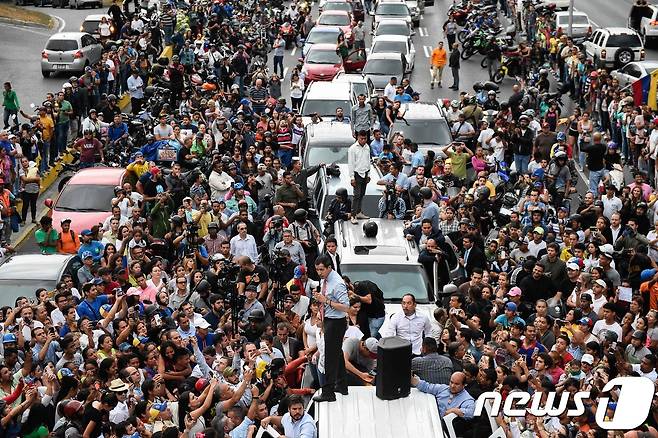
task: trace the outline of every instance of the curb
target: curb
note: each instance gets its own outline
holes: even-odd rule
[[[24,26],[29,27],[33,27],[41,29],[50,30],[54,28],[54,22],[59,20],[56,19],[52,17],[54,16],[50,15],[51,19],[51,25],[48,26],[38,23],[8,18],[4,17],[0,17],[0,23]]]

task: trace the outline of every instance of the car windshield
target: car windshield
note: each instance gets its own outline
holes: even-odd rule
[[[336,31],[330,31],[332,32],[324,31],[311,31],[306,41],[308,43],[316,44],[317,43],[336,43],[338,36],[340,32]]]
[[[350,24],[349,16],[345,14],[322,14],[317,22],[321,25],[329,25],[346,26]]]
[[[78,49],[78,42],[75,40],[64,40],[55,39],[47,41],[46,50],[57,51],[62,51],[64,52],[69,51],[73,51]]]
[[[317,50],[311,49],[306,57],[305,62],[309,64],[341,64],[341,59],[335,50]]]
[[[50,291],[55,289],[57,282],[56,280],[36,280],[24,278],[25,279],[4,279],[0,280],[0,288],[3,292],[2,297],[0,301],[0,305],[14,305],[15,301],[18,297],[33,297],[36,290],[43,288]]]
[[[348,148],[351,144],[351,143],[343,147],[323,145],[313,145],[309,147],[304,166],[308,167],[317,165],[321,163],[332,163],[343,164],[347,163],[347,154]]]
[[[349,12],[353,11],[352,10],[352,6],[347,2],[327,2],[324,7],[323,10],[339,10]]]
[[[381,24],[377,27],[376,36],[383,35],[395,35],[410,36],[410,31],[407,25],[397,24]]]
[[[407,54],[407,44],[403,41],[376,41],[371,50],[371,53],[391,53],[389,52]]]
[[[108,211],[111,201],[114,196],[114,186],[96,185],[89,185],[67,184],[63,190],[59,198],[55,207],[56,211],[89,212],[101,212]]]
[[[348,114],[351,109],[351,103],[346,100],[313,100],[309,99],[304,102],[301,109],[301,114],[308,116],[316,112],[323,117],[330,116],[334,116],[337,108],[339,107],[343,109],[344,113]]]
[[[402,121],[396,121],[391,128],[391,132],[401,132],[405,137],[418,144],[428,144],[447,145],[452,141],[449,127],[443,118],[438,120],[407,120],[408,125]]]
[[[377,284],[382,290],[385,302],[400,302],[403,296],[409,293],[413,293],[418,303],[424,304],[428,304],[430,301],[429,297],[430,285],[428,278],[422,266],[400,264],[396,265],[346,264],[341,264],[341,274],[349,277],[352,282],[363,280],[369,280]]]
[[[573,24],[576,25],[587,25],[589,24],[588,17],[584,15],[575,15],[574,13],[573,18]],[[569,19],[568,15],[566,16],[561,16],[559,19],[559,25],[568,26]]]
[[[82,25],[82,31],[89,33],[94,33],[98,32],[98,28],[100,21],[84,21]]]
[[[383,75],[387,75],[391,76],[396,75],[401,75],[402,69],[402,65],[401,60],[391,59],[369,59],[366,64],[363,72],[366,74]]]
[[[383,3],[378,6],[376,11],[376,15],[401,16],[405,16],[409,15],[409,11],[407,5],[404,3]]]
[[[606,45],[609,47],[641,47],[642,44],[638,36],[633,34],[624,34],[622,35],[611,35],[608,39]]]

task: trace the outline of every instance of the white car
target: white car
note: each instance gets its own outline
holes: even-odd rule
[[[401,35],[381,35],[374,38],[371,45],[370,54],[383,53],[388,53],[392,52],[397,53],[401,53],[405,56],[407,63],[407,72],[411,72],[413,70],[414,66],[416,50],[409,38]]]
[[[658,7],[653,5],[648,5],[647,13],[641,19],[639,32],[645,43],[648,44],[650,40],[654,40],[658,38]]]
[[[611,76],[619,81],[619,87],[624,88],[630,85],[639,79],[648,75],[658,68],[658,61],[651,61],[631,62],[619,69],[611,71]]]
[[[97,38],[101,37],[98,29],[103,17],[105,17],[107,21],[110,25],[110,30],[111,34],[115,34],[117,30],[110,16],[106,14],[93,14],[87,16],[81,25],[80,32],[85,32],[90,34]]]
[[[590,36],[592,32],[592,25],[587,14],[579,11],[573,11],[572,32],[571,36],[575,39],[586,38]],[[558,35],[569,35],[569,11],[559,11],[561,12],[556,12],[555,17],[556,26]]]
[[[600,28],[594,31],[592,35],[583,44],[588,59],[591,60],[596,68],[608,68],[621,67],[633,61],[641,61],[645,59],[645,52],[643,43],[639,35],[633,29],[620,27],[611,27],[607,28]]]
[[[383,19],[389,18],[406,20],[405,21],[411,25],[412,21],[411,12],[406,3],[399,1],[382,0],[377,5],[374,14],[374,18],[372,22],[373,30],[379,22]]]
[[[555,4],[557,10],[565,10],[569,8],[570,4],[570,0],[541,0],[540,4],[543,5]]]

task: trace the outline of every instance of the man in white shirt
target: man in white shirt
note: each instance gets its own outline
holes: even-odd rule
[[[395,77],[391,77],[389,82],[384,89],[384,90],[383,94],[385,99],[389,101],[391,103],[393,102],[396,94],[397,82],[397,78]]]
[[[425,336],[430,336],[432,329],[428,316],[416,312],[416,300],[413,294],[407,294],[402,297],[402,312],[397,312],[388,319],[380,329],[380,333],[382,337],[398,336],[411,342],[412,344],[412,352],[415,356],[421,354],[422,341]]]
[[[358,224],[357,219],[370,219],[362,211],[362,203],[369,180],[370,162],[370,149],[367,142],[368,132],[362,130],[357,133],[357,141],[349,147],[348,154],[348,165],[351,184],[353,187],[353,195],[351,213],[351,219],[352,224]]]
[[[120,423],[128,419],[130,415],[129,410],[126,403],[129,386],[120,379],[116,379],[111,382],[109,390],[116,395],[118,402],[116,406],[109,412],[109,421],[114,424]]]
[[[479,136],[477,140],[478,144],[485,150],[490,150],[491,148],[489,141],[494,135],[494,130],[489,127],[488,121],[484,120],[481,123],[481,128]]]
[[[645,377],[649,379],[654,383],[658,377],[658,374],[655,369],[657,360],[655,354],[648,354],[642,358],[640,364],[629,365],[633,372],[637,372],[640,376]]]
[[[620,199],[616,196],[615,187],[611,184],[606,185],[606,195],[601,198],[604,206],[603,215],[610,220],[613,214],[620,211],[622,207],[622,203]]]
[[[247,226],[244,222],[240,222],[237,226],[238,234],[231,239],[230,242],[231,253],[236,261],[239,256],[248,256],[252,262],[257,263],[259,258],[257,247],[254,237],[247,233]]]
[[[599,333],[604,330],[611,331],[617,335],[617,340],[620,341],[622,340],[622,329],[620,325],[616,322],[615,317],[615,306],[611,303],[607,303],[603,305],[603,319],[598,320],[594,325],[592,333],[600,339]]]
[[[229,174],[224,171],[221,161],[215,161],[213,164],[213,169],[209,177],[208,182],[211,189],[211,198],[214,200],[223,200],[228,191],[235,181]]]

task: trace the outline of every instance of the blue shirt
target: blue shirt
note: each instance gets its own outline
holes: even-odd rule
[[[306,412],[299,421],[294,421],[288,412],[281,418],[281,424],[284,429],[284,433],[287,438],[317,438],[317,430],[312,417]]]
[[[346,313],[338,310],[329,306],[329,301],[337,302],[346,306],[349,306],[349,300],[346,285],[341,276],[336,271],[332,269],[327,278],[320,282],[320,292],[328,298],[324,305],[324,317],[332,319],[340,319],[346,317]]]
[[[420,218],[412,221],[412,225],[417,225],[421,223],[425,219],[430,219],[434,230],[439,230],[440,215],[440,211],[438,205],[434,202],[430,202],[424,206]]]
[[[424,154],[420,151],[416,151],[412,156],[411,161],[411,166],[412,168],[416,168],[420,166],[424,166],[425,162]]]
[[[499,324],[503,326],[503,328],[509,328],[512,324],[517,323],[519,323],[525,326],[525,321],[517,315],[515,315],[511,321],[509,320],[505,314],[502,314],[495,318],[494,322],[495,324]]]
[[[117,126],[113,123],[109,126],[108,131],[108,137],[110,141],[114,141],[122,137],[123,135],[128,133],[128,128],[127,124],[122,122],[119,126]]]
[[[411,96],[409,94],[405,93],[401,94],[403,95],[398,95],[396,94],[394,98],[394,101],[406,102],[410,102],[413,100]]]
[[[383,151],[384,142],[383,138],[379,138],[381,139],[379,140],[374,139],[370,144],[371,154],[372,157],[378,157]]]
[[[405,174],[401,172],[397,175],[397,177],[394,176],[390,173],[386,174],[382,179],[388,182],[391,182],[395,180],[396,185],[398,185],[403,188],[401,189],[408,190],[410,187],[410,182],[409,177]]]
[[[103,254],[104,246],[101,242],[92,240],[91,242],[82,244],[81,245],[78,252],[78,256],[82,259],[83,253],[88,251],[91,252],[94,262],[99,262]]]
[[[465,389],[455,395],[450,392],[450,386],[443,384],[433,384],[420,380],[417,389],[422,392],[434,395],[436,400],[440,416],[443,417],[448,409],[457,408],[461,410],[464,415],[464,419],[468,420],[473,419],[475,407],[475,400]]]
[[[228,435],[232,438],[246,438],[247,436],[249,426],[255,424],[253,420],[249,419],[248,417],[244,417],[242,423],[233,429]]]
[[[82,318],[86,316],[92,321],[98,321],[102,319],[100,312],[101,306],[105,304],[109,304],[109,299],[107,295],[100,295],[92,302],[90,302],[86,299],[81,302],[76,308],[78,315]]]

